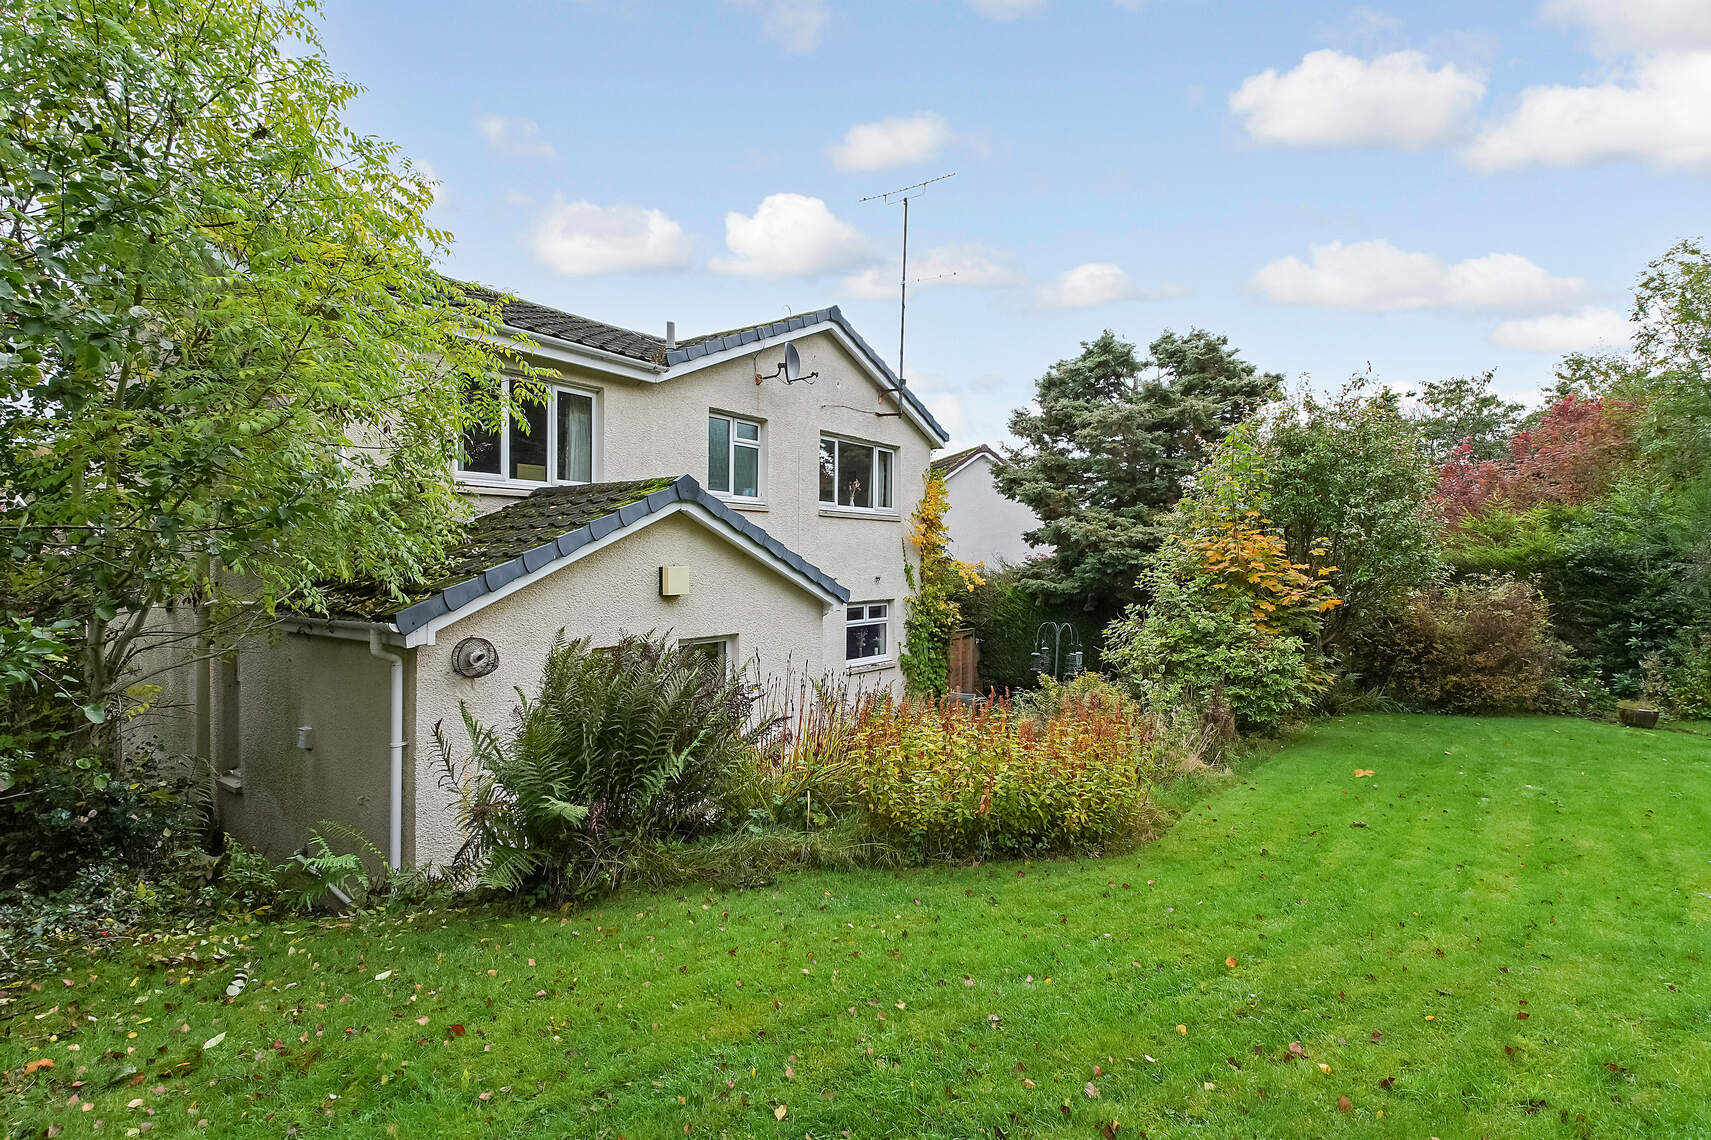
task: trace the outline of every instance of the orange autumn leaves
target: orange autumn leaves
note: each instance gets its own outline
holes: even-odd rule
[[[1250,510],[1240,515],[1226,514],[1215,529],[1184,539],[1185,545],[1199,558],[1201,570],[1213,580],[1214,589],[1242,592],[1252,601],[1248,618],[1260,632],[1273,634],[1289,632],[1302,614],[1322,615],[1342,604],[1327,579],[1337,566],[1314,567],[1289,560],[1285,538],[1257,511]],[[1311,555],[1322,558],[1329,552],[1322,540],[1312,547]]]

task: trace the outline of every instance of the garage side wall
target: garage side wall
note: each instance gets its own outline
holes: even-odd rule
[[[239,744],[231,753],[242,760],[242,792],[218,791],[225,830],[278,860],[298,850],[322,820],[334,820],[358,829],[382,853],[388,844],[388,738],[390,682],[388,663],[371,656],[366,642],[282,632],[248,641],[238,655],[236,675]],[[347,851],[357,845],[329,834],[333,848]],[[298,748],[299,727],[308,728],[308,748]],[[406,717],[409,713],[409,670],[406,666]]]

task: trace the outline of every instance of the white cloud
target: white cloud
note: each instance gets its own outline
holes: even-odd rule
[[[489,114],[480,116],[475,121],[476,127],[494,151],[508,155],[534,157],[551,157],[556,153],[552,143],[539,137],[539,126],[533,119]]]
[[[1230,110],[1243,118],[1250,136],[1262,142],[1294,146],[1327,146],[1379,144],[1416,148],[1457,138],[1486,90],[1483,80],[1451,63],[1432,70],[1422,52],[1398,51],[1367,61],[1328,48],[1308,53],[1295,68],[1280,75],[1274,68],[1248,78],[1229,97]]]
[[[1019,284],[1025,279],[1011,256],[1005,252],[974,244],[966,244],[929,249],[910,259],[910,289],[937,287],[1007,287]],[[887,263],[872,265],[845,280],[842,289],[859,298],[888,300],[897,298],[901,262],[893,258]]]
[[[1540,13],[1548,19],[1584,26],[1591,32],[1595,46],[1604,51],[1616,53],[1711,48],[1711,5],[1702,0],[1544,0]]]
[[[1046,0],[969,0],[970,6],[979,14],[991,19],[1012,20],[1044,8]]]
[[[840,170],[862,172],[919,162],[932,158],[954,135],[943,116],[924,110],[908,117],[899,116],[851,126],[841,140],[828,148],[829,157]]]
[[[1420,310],[1455,310],[1485,312],[1537,311],[1568,302],[1584,293],[1583,280],[1554,276],[1521,255],[1497,253],[1449,264],[1432,254],[1402,250],[1382,240],[1347,243],[1337,242],[1309,246],[1309,263],[1292,256],[1265,265],[1250,278],[1250,286],[1278,303],[1377,312]]]
[[[727,0],[738,7],[761,13],[763,32],[793,54],[806,54],[816,47],[830,16],[830,12],[824,0]]]
[[[1084,263],[1062,273],[1036,290],[1036,302],[1041,308],[1054,309],[1088,308],[1142,296],[1142,291],[1125,270],[1112,263]]]
[[[1577,312],[1507,320],[1495,326],[1488,339],[1492,345],[1502,348],[1556,354],[1602,348],[1622,351],[1630,345],[1633,329],[1626,314],[1618,310],[1588,307]]]
[[[1606,82],[1593,86],[1539,86],[1525,89],[1516,110],[1509,118],[1482,131],[1464,155],[1472,166],[1490,171],[1536,165],[1570,166],[1610,159],[1643,159],[1664,167],[1711,167],[1711,77],[1711,51],[1659,54],[1639,62],[1629,83]]]
[[[569,276],[656,271],[682,267],[688,263],[691,243],[680,224],[658,210],[632,205],[599,206],[585,201],[569,202],[558,194],[539,216],[528,236],[528,244],[537,259],[560,274]]]
[[[726,215],[726,244],[732,256],[710,260],[709,267],[716,273],[777,279],[806,278],[852,269],[874,257],[867,240],[847,222],[837,218],[820,198],[791,193],[778,193],[763,199],[752,218],[733,211]]]

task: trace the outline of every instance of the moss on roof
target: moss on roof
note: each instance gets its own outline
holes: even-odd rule
[[[473,519],[465,525],[463,536],[436,570],[423,581],[404,586],[402,600],[381,582],[362,580],[325,587],[329,617],[365,620],[385,617],[580,528],[672,485],[671,476],[650,479],[540,488],[522,500]]]

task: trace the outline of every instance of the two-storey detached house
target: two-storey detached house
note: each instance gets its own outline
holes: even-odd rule
[[[219,809],[225,829],[276,854],[297,849],[318,821],[332,817],[359,827],[397,863],[444,862],[459,846],[452,794],[437,779],[433,731],[461,736],[460,702],[489,725],[506,723],[519,687],[532,688],[557,631],[609,645],[624,632],[665,634],[737,669],[847,674],[865,687],[899,687],[898,644],[906,605],[906,521],[917,503],[932,450],[948,442],[944,429],[835,308],[684,341],[622,329],[532,303],[513,300],[501,310],[513,344],[551,379],[546,403],[519,403],[524,424],[467,437],[457,477],[480,509],[446,572],[401,603],[378,590],[340,589],[331,614],[284,618],[272,638],[257,641],[184,686],[202,693],[195,730],[221,771]],[[800,355],[795,379],[781,368],[788,345]]]

